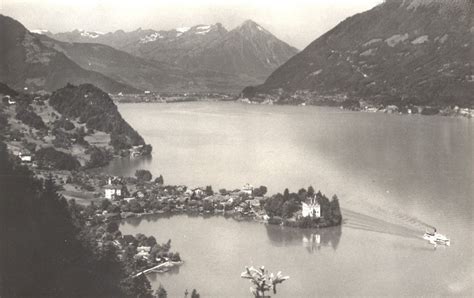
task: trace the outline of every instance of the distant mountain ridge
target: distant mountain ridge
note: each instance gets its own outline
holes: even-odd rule
[[[45,46],[56,50],[64,54],[83,68],[101,73],[119,82],[134,86],[142,90],[156,90],[169,91],[182,89],[187,90],[194,88],[203,90],[207,87],[185,71],[175,66],[169,64],[148,59],[140,58],[106,45],[94,43],[81,43],[61,42],[44,35],[36,35]]]
[[[198,25],[191,27],[184,27],[166,31],[146,30],[140,28],[134,31],[126,32],[120,30],[104,34],[100,33],[76,30],[69,32],[52,34],[43,30],[38,32],[57,40],[66,42],[95,43],[104,44],[138,57],[162,62],[185,70],[190,73],[192,78],[197,78],[211,89],[217,84],[230,85],[224,81],[229,80],[236,86],[246,86],[242,83],[261,83],[276,68],[298,52],[296,48],[290,46],[273,35],[255,22],[248,20],[238,27],[229,31],[219,23],[212,25]],[[218,78],[223,81],[216,82]]]
[[[23,25],[11,18],[0,14],[0,41],[0,82],[4,82],[13,88],[19,90],[40,91],[38,90],[52,91],[62,87],[69,83],[79,84],[84,83],[93,83],[108,92],[125,92],[130,93],[139,92],[139,89],[130,86],[116,81],[100,73],[83,69],[62,53],[52,48],[46,46],[33,34],[26,29]]]
[[[277,98],[290,98],[296,94],[306,93],[313,97],[331,95],[338,95],[342,98],[357,97],[383,102],[406,103],[443,106],[450,105],[472,106],[474,102],[474,77],[472,71],[474,60],[472,43],[474,36],[472,1],[468,0],[388,0],[370,10],[348,18],[310,44],[308,47],[290,59],[271,74],[263,85],[244,89],[244,96],[251,97],[265,94]]]

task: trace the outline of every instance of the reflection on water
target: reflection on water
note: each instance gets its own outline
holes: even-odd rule
[[[144,222],[151,223],[157,222],[160,218],[164,219],[168,219],[174,216],[170,213],[162,213],[160,214],[153,214],[136,217],[126,218],[125,223],[134,227],[136,227],[140,225],[140,223]]]
[[[105,169],[106,172],[114,175],[121,176],[134,176],[134,169],[149,169],[152,164],[153,164],[152,155],[135,157],[118,158],[114,159]]]
[[[333,251],[337,249],[342,233],[342,228],[339,226],[321,229],[302,229],[286,227],[278,225],[265,225],[266,231],[269,239],[273,245],[280,246],[301,245],[306,248],[309,253],[321,250],[324,247],[332,247]]]
[[[126,218],[123,222],[130,226],[137,227],[144,222],[149,223],[154,223],[162,219],[170,219],[173,217],[181,217],[194,218],[207,219],[215,217],[222,217],[227,219],[231,218],[237,221],[251,221],[251,219],[245,218],[240,219],[235,217],[231,214],[214,214],[184,213],[177,213],[166,212],[162,213],[152,214],[147,214],[142,216]]]

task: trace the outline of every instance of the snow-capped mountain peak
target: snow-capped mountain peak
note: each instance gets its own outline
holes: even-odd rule
[[[45,35],[50,31],[46,29],[33,29],[35,30],[30,30],[31,33],[33,33]]]
[[[147,43],[156,41],[157,39],[161,39],[165,37],[158,32],[154,32],[154,33],[145,36],[141,38],[140,39],[139,43]]]
[[[211,31],[212,27],[211,25],[200,25],[195,27],[196,31],[195,34],[199,34],[202,35],[206,34]]]
[[[84,30],[80,29],[82,30],[77,30],[81,33],[80,34],[82,37],[91,38],[95,39],[104,34],[103,32],[95,31],[88,31]]]
[[[190,30],[192,28],[190,27],[181,27],[174,29],[177,31],[176,36],[178,37],[182,35],[184,33]]]

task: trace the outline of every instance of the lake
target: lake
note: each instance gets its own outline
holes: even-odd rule
[[[343,227],[317,230],[303,230],[284,228],[252,222],[238,222],[230,218],[218,217],[205,218],[182,215],[171,217],[150,216],[121,223],[121,231],[125,234],[142,233],[155,236],[160,243],[172,238],[172,249],[180,252],[185,264],[175,271],[149,277],[155,289],[161,282],[172,297],[182,297],[185,289],[196,288],[203,297],[248,297],[250,283],[238,277],[246,265],[265,265],[271,272],[282,271],[291,278],[279,287],[277,297],[348,296],[395,296],[472,295],[473,269],[472,257],[473,195],[473,168],[474,126],[472,120],[447,117],[351,112],[331,108],[253,105],[217,102],[171,104],[119,104],[119,112],[153,147],[152,158],[115,160],[108,168],[109,173],[132,176],[137,169],[149,169],[154,176],[163,175],[166,183],[193,186],[212,185],[214,190],[239,188],[247,182],[256,186],[266,185],[271,193],[282,192],[286,187],[295,192],[310,185],[329,196],[338,195],[345,220]],[[451,238],[451,246],[434,248],[419,238],[432,225]]]

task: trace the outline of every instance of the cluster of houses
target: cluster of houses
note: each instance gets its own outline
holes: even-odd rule
[[[217,213],[219,212],[252,217],[263,220],[268,220],[269,218],[263,207],[266,197],[254,195],[254,189],[252,185],[246,184],[240,189],[218,193],[209,193],[209,190],[204,188],[187,188],[184,186],[169,186],[157,185],[152,182],[147,183],[147,187],[142,186],[135,189],[133,185],[125,185],[122,181],[118,180],[109,179],[108,184],[103,186],[103,190],[105,198],[111,200],[114,204],[119,205],[132,202],[134,200],[143,206],[143,213],[151,213],[163,211],[164,206],[168,206],[167,211],[182,212],[205,213]],[[321,207],[316,197],[312,196],[301,203],[301,210],[295,213],[295,219],[306,217],[317,219],[322,217]],[[160,209],[157,210],[156,205],[149,203],[152,201],[159,202]],[[124,212],[121,217],[133,216],[128,212]],[[131,196],[126,190],[130,186]]]
[[[173,206],[172,211],[187,211],[209,213],[218,211],[227,212],[235,212],[244,215],[251,215],[264,216],[264,212],[261,206],[262,197],[253,196],[253,186],[249,184],[244,185],[242,188],[223,193],[209,193],[208,189],[199,187],[197,188],[188,188],[184,186],[165,186],[150,182],[144,184],[139,187],[135,185],[128,185],[118,178],[109,178],[107,184],[102,187],[105,198],[111,200],[114,204],[129,203],[134,200],[140,203],[144,203],[144,201],[156,201]],[[160,210],[148,210],[144,207],[144,213],[149,213]],[[129,194],[128,190],[132,191]]]

